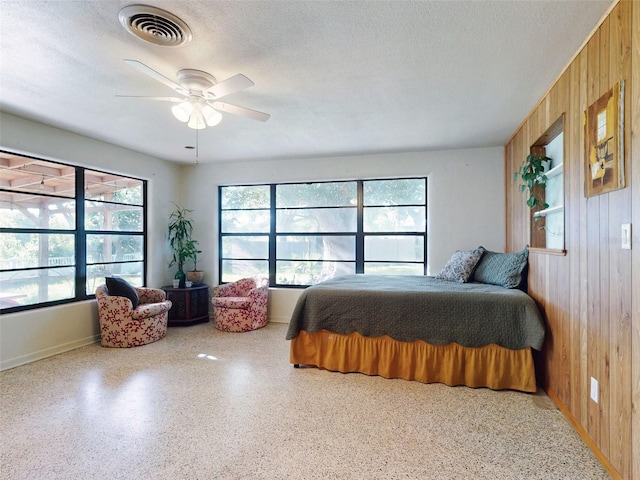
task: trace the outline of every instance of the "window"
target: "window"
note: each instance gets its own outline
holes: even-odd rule
[[[426,243],[426,179],[404,179],[396,180],[365,181],[363,189],[364,273],[421,275],[425,273]]]
[[[552,159],[545,169],[546,183],[545,188],[540,193],[544,203],[549,204],[547,208],[531,212],[530,226],[530,245],[532,250],[543,250],[549,253],[555,253],[564,254],[564,179],[563,170],[564,148],[564,114],[542,135],[530,149],[531,153],[545,156]]]
[[[4,313],[87,299],[107,275],[120,275],[135,285],[142,286],[145,281],[145,214],[146,182],[141,180],[0,151],[0,308]]]
[[[86,266],[87,270],[86,295],[92,294],[105,276],[117,275],[124,278],[133,285],[140,286],[144,285],[144,181],[91,170],[86,170],[84,183],[85,197]]]
[[[230,282],[246,276],[261,275],[269,277],[271,286],[308,286],[339,275],[354,273],[424,275],[426,266],[426,202],[427,178],[370,180],[220,187],[220,261],[221,283]]]

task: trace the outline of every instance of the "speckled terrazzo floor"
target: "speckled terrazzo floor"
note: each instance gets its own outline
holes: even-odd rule
[[[105,349],[96,344],[0,373],[1,479],[499,479],[608,479],[602,467],[546,396],[393,380],[356,374],[339,374],[311,368],[294,369],[288,362],[288,342],[284,339],[287,325],[273,324],[255,332],[237,334],[218,332],[211,323],[170,329],[165,340],[132,349]]]

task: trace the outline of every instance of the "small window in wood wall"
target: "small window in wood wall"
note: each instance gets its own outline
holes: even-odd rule
[[[551,158],[551,162],[545,169],[545,175],[547,176],[546,189],[539,188],[540,198],[549,206],[544,209],[537,208],[531,211],[530,222],[530,250],[548,253],[565,254],[564,241],[564,177],[563,173],[564,153],[564,113],[530,148],[530,153]]]

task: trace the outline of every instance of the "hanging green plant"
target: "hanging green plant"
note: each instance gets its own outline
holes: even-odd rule
[[[549,157],[533,154],[529,154],[519,168],[514,174],[514,181],[521,180],[520,188],[520,192],[527,194],[527,199],[526,204],[532,209],[546,209],[550,205],[539,198],[539,192],[545,192],[547,178],[545,171],[552,161]]]

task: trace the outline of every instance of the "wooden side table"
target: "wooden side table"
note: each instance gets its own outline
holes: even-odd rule
[[[209,322],[209,298],[208,285],[204,284],[198,284],[188,288],[174,288],[170,286],[161,287],[166,293],[167,299],[171,301],[173,305],[168,313],[168,326],[179,326],[192,325],[198,323]]]

